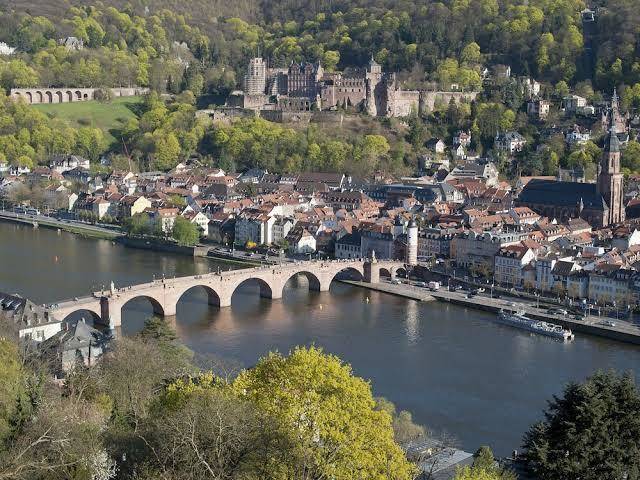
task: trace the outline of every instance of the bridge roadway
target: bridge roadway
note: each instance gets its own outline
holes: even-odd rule
[[[310,290],[321,291],[328,291],[335,277],[342,272],[351,272],[357,277],[369,283],[378,283],[381,275],[395,277],[397,270],[406,268],[403,262],[395,261],[376,261],[372,263],[361,259],[324,261],[320,260],[295,262],[287,264],[267,266],[175,278],[163,278],[147,283],[94,292],[92,296],[81,297],[55,303],[49,306],[50,314],[59,320],[63,320],[70,315],[81,310],[91,312],[95,320],[112,327],[120,327],[122,320],[122,308],[130,301],[137,298],[145,298],[149,300],[156,315],[163,316],[175,316],[178,301],[189,290],[197,287],[207,291],[209,304],[221,307],[230,307],[233,293],[240,285],[250,281],[258,283],[261,297],[276,299],[282,298],[284,287],[291,278],[297,275],[304,275],[308,280]]]

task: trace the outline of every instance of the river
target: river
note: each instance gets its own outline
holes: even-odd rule
[[[462,448],[473,452],[479,445],[490,444],[497,454],[506,455],[519,446],[523,434],[531,423],[540,419],[547,400],[559,393],[567,382],[584,378],[599,369],[631,370],[640,371],[640,348],[582,335],[567,344],[492,323],[490,314],[436,302],[424,304],[337,283],[332,284],[331,292],[308,292],[305,281],[292,281],[282,300],[260,299],[256,288],[243,287],[233,296],[232,307],[220,310],[207,304],[204,291],[190,290],[179,303],[176,317],[172,321],[180,338],[194,351],[205,356],[225,359],[228,364],[250,366],[270,350],[288,351],[292,346],[315,344],[349,362],[356,374],[370,380],[375,394],[387,397],[400,408],[412,411],[415,421],[427,425],[432,431],[456,438]],[[181,276],[230,267],[213,261],[125,248],[109,241],[88,239],[47,229],[0,223],[0,291],[22,294],[40,303],[86,294],[112,282],[119,286],[148,281],[154,276]],[[151,313],[151,306],[143,300],[125,305],[122,330],[125,335],[135,333]]]

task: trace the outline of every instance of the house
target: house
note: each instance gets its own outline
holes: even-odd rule
[[[453,179],[458,181],[468,179],[482,179],[487,186],[494,186],[498,184],[499,171],[493,162],[482,163],[470,161],[457,166],[449,172],[445,179],[445,182],[451,182]]]
[[[537,80],[527,77],[525,78],[521,78],[520,80],[524,89],[525,95],[528,99],[534,98],[538,96],[541,90],[541,84]]]
[[[527,114],[532,118],[538,120],[543,120],[547,118],[549,114],[550,110],[551,102],[544,99],[535,98],[527,102]]]
[[[272,239],[273,225],[276,220],[276,216],[269,215],[265,209],[255,208],[245,208],[238,214],[235,224],[235,232],[234,243],[239,246],[243,246],[249,243],[253,243],[259,245],[266,245],[272,243]]]
[[[449,258],[451,249],[451,241],[454,235],[454,229],[436,227],[434,228],[425,228],[420,231],[418,239],[418,259],[429,258]]]
[[[587,142],[591,139],[591,134],[590,130],[581,127],[575,124],[572,129],[565,135],[565,142],[570,146],[583,144]]]
[[[444,141],[440,139],[436,138],[434,138],[427,141],[426,145],[428,149],[436,153],[437,154],[443,154],[445,153],[446,145]]]
[[[73,50],[78,51],[83,50],[84,46],[84,41],[80,38],[73,36],[67,36],[69,37],[62,38],[58,40],[58,44],[65,47],[67,50],[71,51]]]
[[[182,214],[182,216],[189,220],[193,224],[197,225],[201,237],[208,237],[209,233],[209,219],[204,213],[200,212],[189,211]]]
[[[294,217],[278,216],[273,224],[272,229],[272,243],[277,244],[281,244],[285,239],[291,230],[296,224],[296,220]]]
[[[120,201],[120,205],[119,216],[122,218],[127,218],[143,212],[147,209],[152,207],[152,203],[148,199],[141,195],[125,195]]]
[[[462,267],[482,270],[486,273],[493,271],[495,263],[494,258],[500,249],[507,246],[517,244],[522,240],[527,237],[527,233],[519,232],[499,233],[485,232],[479,233],[472,230],[456,235],[451,241],[450,247],[451,253],[451,258],[455,261],[457,265]]]
[[[299,191],[313,191],[316,186],[324,186],[323,191],[340,190],[346,185],[347,180],[344,174],[339,173],[311,172],[306,172],[299,175],[296,182],[296,189]]]
[[[69,170],[72,170],[76,168],[81,168],[85,170],[90,170],[90,161],[82,157],[74,155],[54,155],[49,158],[49,166],[52,170],[62,174],[63,173]]]
[[[562,102],[562,109],[567,116],[574,115],[582,109],[587,106],[587,99],[583,97],[577,95],[571,94],[563,97]]]
[[[52,316],[46,308],[18,295],[12,294],[0,293],[0,318],[6,321],[15,331],[17,337],[38,342],[43,341],[51,337],[61,330],[61,321]]]
[[[316,239],[308,230],[300,225],[296,225],[289,233],[286,238],[286,240],[289,245],[290,252],[296,254],[310,254],[316,252]]]
[[[261,181],[265,174],[268,174],[268,171],[258,168],[252,168],[242,174],[239,179],[243,183],[258,183]]]
[[[82,319],[72,326],[67,323],[63,329],[39,345],[39,349],[45,358],[50,359],[57,375],[61,376],[71,372],[75,367],[80,366],[92,367],[107,349],[112,336],[107,332],[102,332],[90,326]]]
[[[335,248],[335,258],[340,259],[354,259],[361,258],[361,235],[356,231],[344,235],[335,242],[334,246]]]
[[[540,220],[541,216],[532,210],[528,207],[515,207],[509,210],[509,214],[514,220],[517,225],[533,225]]]
[[[522,245],[512,245],[501,248],[495,256],[494,265],[494,278],[496,283],[511,286],[521,286],[524,282],[524,267],[530,264],[535,258],[535,254],[532,249]]]
[[[151,215],[152,220],[158,223],[160,230],[164,233],[168,235],[171,233],[177,217],[180,211],[176,208],[168,207],[166,208],[159,208],[152,210]]]
[[[452,143],[454,145],[461,145],[466,148],[471,144],[472,137],[469,131],[460,130],[455,132],[453,136]]]
[[[452,157],[457,160],[465,160],[467,157],[465,149],[466,148],[462,145],[457,145],[452,148]]]
[[[511,66],[502,64],[497,64],[491,67],[491,74],[493,78],[499,78],[506,79],[511,77]]]
[[[506,152],[512,155],[517,152],[521,152],[528,141],[518,132],[514,131],[509,132],[501,133],[497,134],[495,139],[494,146],[497,150]]]

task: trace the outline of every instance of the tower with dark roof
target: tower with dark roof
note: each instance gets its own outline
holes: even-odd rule
[[[616,224],[624,221],[625,217],[625,213],[623,201],[623,176],[620,169],[621,145],[616,130],[614,111],[612,111],[609,127],[609,131],[606,138],[597,181],[597,191],[603,198],[608,207],[608,218],[604,218],[604,224]]]

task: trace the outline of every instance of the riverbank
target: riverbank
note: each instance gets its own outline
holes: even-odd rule
[[[90,224],[85,224],[78,222],[74,222],[64,221],[53,218],[40,215],[34,216],[19,215],[11,212],[0,211],[0,221],[15,223],[26,225],[30,225],[36,228],[42,227],[64,231],[86,237],[97,239],[113,240],[122,236],[124,234],[119,231],[105,228]]]
[[[621,321],[610,325],[601,324],[601,318],[596,316],[588,316],[581,320],[573,319],[568,316],[552,315],[539,308],[534,302],[529,302],[516,298],[502,298],[498,299],[479,295],[468,298],[464,292],[451,292],[443,289],[433,292],[417,286],[406,284],[397,285],[389,283],[370,284],[365,282],[346,280],[342,282],[355,286],[423,302],[430,302],[436,300],[496,314],[503,309],[509,310],[522,309],[531,318],[540,320],[560,325],[564,328],[570,329],[575,333],[579,333],[596,336],[612,340],[636,345],[640,345],[640,328],[636,325]]]

